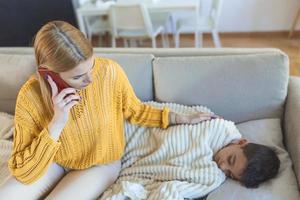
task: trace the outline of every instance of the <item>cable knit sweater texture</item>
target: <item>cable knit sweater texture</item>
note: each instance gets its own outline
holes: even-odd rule
[[[50,135],[47,128],[52,116],[45,115],[44,106],[42,99],[38,80],[33,76],[23,85],[18,95],[15,113],[15,125],[13,147],[13,152],[9,161],[9,168],[12,174],[20,181],[26,184],[29,184],[37,180],[44,175],[51,163],[55,162],[65,167],[73,169],[85,169],[94,165],[107,163],[121,159],[125,147],[124,120],[127,119],[130,123],[154,127],[166,128],[169,124],[168,114],[169,116],[169,108],[158,109],[142,103],[136,96],[133,89],[122,68],[115,62],[111,60],[103,58],[96,58],[93,70],[93,82],[86,88],[77,92],[82,98],[79,104],[73,107],[70,112],[69,119],[60,136],[57,142]]]

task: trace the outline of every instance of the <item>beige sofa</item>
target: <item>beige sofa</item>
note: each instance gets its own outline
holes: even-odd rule
[[[279,155],[281,162],[280,172],[276,178],[263,184],[257,189],[247,189],[234,181],[228,180],[205,198],[209,200],[230,199],[252,199],[284,199],[295,200],[300,199],[299,191],[300,171],[300,77],[289,77],[289,68],[288,58],[284,53],[276,49],[135,49],[95,49],[95,55],[112,58],[118,62],[124,69],[139,98],[144,101],[152,100],[166,102],[172,102],[189,105],[202,105],[206,106],[219,115],[236,123],[243,136],[254,142],[265,144],[274,147]],[[14,113],[14,107],[17,94],[21,86],[35,69],[35,63],[32,48],[0,48],[0,112]]]

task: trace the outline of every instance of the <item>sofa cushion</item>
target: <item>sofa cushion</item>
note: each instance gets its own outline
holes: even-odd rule
[[[14,111],[16,100],[17,95],[19,90],[29,77],[34,72],[36,64],[35,65],[35,60],[33,55],[26,55],[0,54],[0,94],[1,92],[0,101],[0,111],[8,112],[12,114]]]
[[[142,101],[148,101],[153,100],[153,85],[152,64],[152,60],[155,58],[150,54],[134,54],[136,55],[130,54],[96,54],[97,56],[104,57],[112,59],[118,63],[124,70],[130,82],[133,87],[136,94]]]
[[[13,143],[11,140],[12,138],[14,126],[13,121],[13,116],[6,113],[0,112],[0,186],[11,176],[9,171],[7,162],[10,157],[12,151]]]
[[[251,121],[239,124],[237,126],[243,136],[251,142],[267,145],[275,148],[278,153],[279,158],[281,162],[279,173],[275,178],[261,184],[258,188],[254,189],[248,189],[241,185],[237,182],[230,179],[228,179],[218,188],[215,191],[208,195],[207,200],[224,200],[222,199],[231,200],[241,199],[246,200],[273,200],[277,199],[279,200],[283,199],[296,200],[300,199],[300,197],[295,175],[292,168],[292,164],[289,156],[287,152],[284,148],[282,141],[282,132],[279,119],[265,119],[263,120],[259,120]]]
[[[7,113],[0,112],[0,139],[10,139],[12,137],[13,133],[14,121],[13,116]]]
[[[283,53],[268,53],[253,55],[238,55],[214,56],[192,57],[181,57],[155,58],[153,65],[154,77],[155,101],[171,102],[189,105],[203,105],[208,107],[218,114],[227,119],[237,122],[274,117],[278,118],[282,117],[284,103],[287,95],[288,75],[288,58]]]
[[[289,81],[288,92],[287,103],[286,101],[285,112],[284,125],[283,125],[285,130],[284,134],[284,138],[285,144],[293,162],[293,165],[297,178],[299,185],[300,183],[300,129],[299,117],[300,109],[300,77],[291,77]],[[300,184],[299,187],[300,189]]]

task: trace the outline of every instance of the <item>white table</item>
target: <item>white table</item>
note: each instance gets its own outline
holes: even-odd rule
[[[195,33],[195,47],[199,47],[199,32],[198,27],[200,16],[200,0],[164,0],[154,3],[150,4],[146,4],[147,8],[148,8],[149,12],[164,12],[185,11],[190,11],[194,13],[195,13],[195,23],[196,21],[195,28],[196,26]],[[86,34],[85,26],[84,21],[84,17],[91,16],[107,16],[111,5],[105,4],[99,6],[97,6],[90,3],[89,4],[85,4],[76,10],[76,14],[80,30],[85,34]]]

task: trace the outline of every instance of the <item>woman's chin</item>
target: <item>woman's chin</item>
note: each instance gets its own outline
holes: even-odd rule
[[[81,89],[85,89],[89,84],[88,85],[84,85],[79,88]]]

